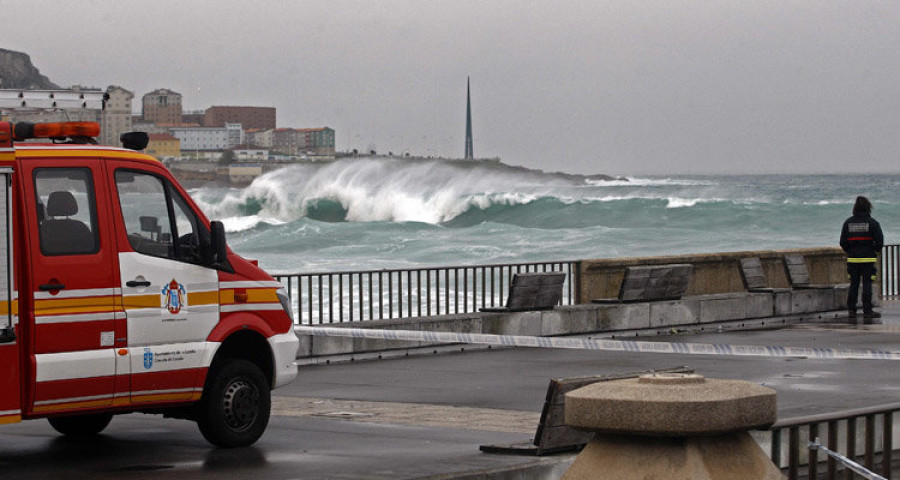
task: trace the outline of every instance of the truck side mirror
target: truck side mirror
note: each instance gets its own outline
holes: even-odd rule
[[[212,255],[212,262],[213,266],[224,266],[228,265],[227,258],[227,243],[226,243],[224,226],[221,221],[210,221],[210,247]]]
[[[149,142],[149,135],[145,132],[127,132],[120,135],[120,140],[124,148],[139,151],[145,149]]]
[[[5,343],[10,343],[16,341],[17,338],[14,329],[11,327],[8,327],[0,329],[0,344]]]

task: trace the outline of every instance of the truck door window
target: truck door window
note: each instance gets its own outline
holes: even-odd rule
[[[202,263],[198,219],[177,192],[162,178],[144,173],[125,170],[117,170],[115,176],[121,210],[130,244],[135,251],[144,254],[192,263]]]
[[[43,255],[65,255],[90,254],[99,252],[99,239],[97,233],[96,206],[90,169],[85,168],[36,168],[34,172],[34,179],[40,247]]]

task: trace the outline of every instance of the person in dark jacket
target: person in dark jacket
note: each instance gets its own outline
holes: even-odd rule
[[[865,319],[879,318],[881,314],[873,310],[872,297],[872,284],[876,273],[877,255],[883,247],[883,234],[879,223],[871,215],[872,205],[866,197],[858,196],[853,208],[853,215],[844,222],[840,238],[840,246],[847,255],[847,269],[850,281],[847,304],[850,319],[856,318],[857,312],[857,301],[860,281],[863,287],[862,298],[863,315]]]

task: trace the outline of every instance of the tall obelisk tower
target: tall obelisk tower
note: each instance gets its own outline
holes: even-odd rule
[[[470,90],[470,82],[467,76],[467,102],[466,125],[465,152],[464,158],[468,160],[473,160],[474,158],[473,148],[472,127],[471,111]]]

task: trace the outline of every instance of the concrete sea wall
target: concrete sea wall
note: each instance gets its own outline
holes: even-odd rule
[[[751,251],[642,257],[637,257],[583,260],[576,281],[577,303],[584,303],[596,298],[616,298],[626,267],[632,266],[685,263],[694,265],[694,272],[686,295],[695,295],[738,292],[745,290],[740,273],[740,259],[755,257],[760,259],[770,287],[786,288],[791,286],[782,260],[787,253],[804,255],[812,283],[821,284],[834,284],[847,283],[846,256],[840,248],[824,247],[782,250]]]
[[[552,310],[508,313],[478,313],[380,320],[328,325],[337,327],[496,334],[505,335],[550,336],[683,327],[756,319],[772,319],[787,322],[821,321],[838,317],[845,308],[847,291],[844,253],[834,247],[777,251],[735,252],[711,254],[592,260],[584,261],[575,280],[582,304],[556,307]],[[669,264],[667,263],[692,263],[695,269],[686,297],[679,300],[609,304],[592,304],[589,299],[616,297],[626,266]],[[298,358],[324,357],[430,346],[424,343],[333,337],[302,336]],[[782,259],[785,253],[801,253],[806,259],[812,282],[835,285],[826,289],[790,289]],[[785,289],[769,293],[746,292],[741,279],[739,261],[747,257],[759,257],[771,286]]]

